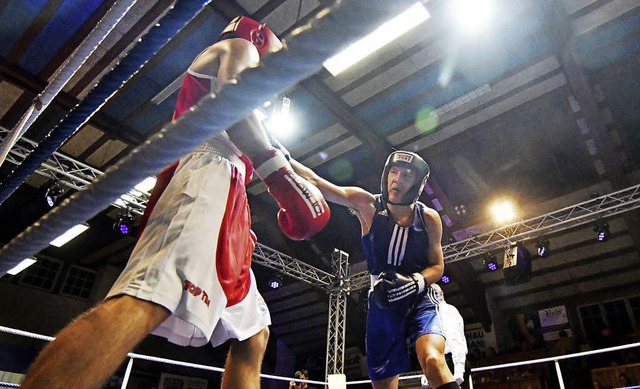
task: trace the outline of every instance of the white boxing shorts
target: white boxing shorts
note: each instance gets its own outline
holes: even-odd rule
[[[256,286],[256,280],[250,268],[255,239],[250,229],[251,223],[244,182],[245,166],[229,145],[222,141],[211,142],[182,158],[172,178],[156,204],[124,270],[108,294],[107,298],[125,294],[164,306],[173,314],[152,332],[180,345],[200,346],[210,342],[216,346],[230,339],[246,340],[271,324],[269,311]]]

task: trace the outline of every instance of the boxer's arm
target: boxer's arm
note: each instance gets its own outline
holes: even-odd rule
[[[218,90],[226,84],[235,82],[238,75],[247,68],[257,67],[259,60],[259,55],[252,43],[244,39],[237,38],[220,41],[209,47],[194,60],[189,69],[196,73],[208,75],[216,78],[216,90]]]
[[[370,193],[362,188],[351,186],[339,186],[319,176],[313,171],[296,160],[291,159],[290,163],[296,173],[317,187],[321,192],[327,201],[348,207],[357,211],[363,210],[373,206],[375,202],[375,197]]]
[[[429,242],[429,250],[427,254],[429,265],[427,268],[422,270],[421,273],[430,285],[439,281],[444,273],[444,265],[443,252],[441,244],[442,234],[443,229],[441,220],[439,214],[434,209],[424,207],[423,218],[428,232]]]
[[[354,211],[360,222],[362,235],[366,235],[370,229],[372,221],[376,211],[375,202],[375,196],[369,192],[361,188],[352,186],[341,186],[334,184],[318,175],[310,169],[292,158],[290,162],[295,172],[307,180],[318,188],[326,200],[349,208]]]

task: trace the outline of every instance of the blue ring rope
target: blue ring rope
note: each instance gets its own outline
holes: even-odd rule
[[[23,183],[72,135],[94,115],[106,102],[113,95],[159,50],[190,20],[211,0],[179,0],[175,5],[132,49],[113,70],[107,73],[79,104],[75,106],[30,154],[0,184],[0,205]]]
[[[256,107],[273,96],[288,90],[297,83],[319,71],[324,61],[352,41],[366,34],[388,19],[388,15],[412,4],[414,0],[350,0],[337,3],[329,12],[322,12],[306,26],[298,29],[287,39],[285,48],[265,58],[257,68],[249,69],[242,73],[237,84],[226,85],[216,96],[208,95],[175,122],[170,123],[111,167],[101,176],[84,190],[75,193],[13,239],[0,250],[0,276],[23,259],[36,253],[48,246],[49,242],[67,229],[92,217],[115,201],[124,191],[178,159],[212,136],[224,130],[248,115]]]

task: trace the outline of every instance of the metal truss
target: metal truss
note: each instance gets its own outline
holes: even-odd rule
[[[609,217],[635,209],[640,208],[640,184],[546,214],[541,216],[514,223],[474,237],[447,245],[443,247],[445,263],[453,262],[478,255],[497,247],[506,247],[513,243],[520,242],[557,232],[592,222],[600,218]]]
[[[291,277],[311,284],[317,287],[324,289],[328,291],[333,290],[336,282],[336,276],[327,272],[323,271],[304,262],[270,248],[257,242],[253,257],[253,262],[276,270]]]
[[[75,160],[59,152],[54,152],[35,172],[47,178],[56,180],[65,187],[79,191],[105,173],[90,166]],[[149,196],[147,193],[139,191],[135,189],[131,189],[128,193],[122,195],[119,201],[115,202],[113,205],[120,208],[124,207],[128,208],[134,213],[142,215],[146,206]],[[16,143],[7,156],[6,161],[15,165],[20,165],[30,153],[34,151],[38,143],[22,136]],[[6,129],[0,126],[0,141],[5,139],[10,131]]]
[[[329,306],[329,313],[327,335],[327,352],[325,372],[327,377],[331,374],[344,374],[344,361],[346,321],[347,293],[342,289],[335,289],[330,293]],[[332,257],[332,266],[339,275],[337,279],[342,279],[341,275],[347,275],[348,271],[348,254],[339,250],[334,250]]]
[[[513,243],[520,242],[557,232],[592,222],[598,219],[617,215],[640,207],[640,184],[613,193],[602,196],[537,217],[518,222],[486,233],[477,235],[468,239],[443,246],[445,264],[480,255],[497,247],[505,248]],[[342,282],[350,292],[369,287],[369,273],[365,271],[353,275]]]
[[[349,277],[343,281],[343,290],[348,293],[358,291],[362,289],[369,288],[371,284],[371,279],[370,275],[368,271],[362,271],[364,272],[357,273]]]

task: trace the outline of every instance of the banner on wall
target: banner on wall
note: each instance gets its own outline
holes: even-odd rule
[[[558,306],[544,309],[538,311],[538,314],[541,326],[543,328],[558,326],[569,323],[565,305]]]
[[[484,350],[490,348],[497,352],[498,350],[495,332],[492,325],[492,332],[485,332],[481,323],[473,323],[465,325],[465,336],[469,353],[476,352],[481,355]]]
[[[569,338],[573,336],[570,326],[565,306],[561,305],[544,309],[538,311],[538,315],[540,322],[543,337],[545,341],[550,341],[558,339],[560,336],[560,331],[564,331]]]

